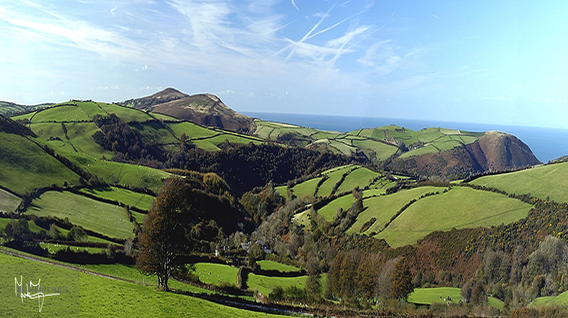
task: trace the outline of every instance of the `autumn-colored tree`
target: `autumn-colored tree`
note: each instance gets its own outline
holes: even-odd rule
[[[406,262],[403,257],[396,265],[392,278],[391,289],[391,297],[395,299],[407,299],[409,294],[413,292],[414,287],[412,283],[412,277],[410,271]]]
[[[186,234],[190,232],[183,220],[191,208],[186,201],[185,191],[186,186],[182,178],[176,177],[170,177],[164,184],[144,221],[144,226],[142,231],[139,235],[139,241],[140,253],[136,261],[136,264],[140,271],[148,275],[158,275],[158,287],[166,292],[168,289],[168,281],[174,269],[178,269],[183,266],[182,257],[188,251],[189,243]]]

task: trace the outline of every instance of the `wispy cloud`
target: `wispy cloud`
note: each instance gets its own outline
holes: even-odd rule
[[[28,32],[34,34],[59,45],[68,46],[97,53],[102,56],[116,56],[124,58],[134,58],[140,56],[144,50],[138,44],[115,30],[98,27],[86,21],[72,18],[64,15],[53,12],[39,5],[27,1],[26,4],[40,12],[41,17],[37,15],[33,17],[6,9],[0,10],[0,19],[11,25],[13,30],[17,32]]]

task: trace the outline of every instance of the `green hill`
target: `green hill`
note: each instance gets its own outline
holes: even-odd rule
[[[524,194],[530,193],[533,196],[543,199],[549,198],[558,202],[568,202],[568,193],[566,189],[568,186],[568,162],[543,165],[529,169],[508,173],[480,177],[470,182],[471,184],[497,188],[506,191],[507,193]]]
[[[390,246],[397,247],[415,243],[420,239],[435,231],[448,231],[453,229],[499,226],[501,223],[508,224],[527,217],[528,213],[533,206],[497,193],[475,190],[464,187],[458,187],[446,192],[419,199],[396,218],[381,232],[374,237],[381,239],[385,239]]]

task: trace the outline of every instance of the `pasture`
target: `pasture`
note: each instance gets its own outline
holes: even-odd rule
[[[199,276],[200,281],[204,283],[209,284],[219,285],[224,282],[234,285],[238,284],[237,283],[237,275],[239,268],[237,267],[233,267],[228,265],[212,263],[195,263],[195,274]]]
[[[65,191],[48,191],[41,195],[39,199],[34,199],[25,214],[34,214],[38,216],[53,216],[62,219],[68,218],[71,223],[76,224],[92,231],[111,237],[125,239],[129,237],[133,237],[133,227],[132,223],[128,221],[124,208],[114,205],[108,204]]]
[[[449,303],[454,304],[460,303],[461,299],[461,289],[452,287],[439,287],[435,288],[415,288],[413,292],[409,295],[408,302],[413,303],[419,305],[428,305],[436,303],[441,304]],[[488,301],[489,305],[495,308],[502,310],[504,305],[503,301],[493,297],[488,297]],[[445,301],[442,299],[451,299],[451,301]]]
[[[317,185],[320,181],[323,178],[319,177],[316,177],[318,178],[313,178],[299,184],[298,184],[291,188],[293,194],[297,197],[302,199],[307,198],[313,198],[314,196]],[[284,196],[285,198],[287,194],[286,192],[286,188],[285,186],[284,192]]]
[[[346,210],[350,208],[354,201],[353,195],[351,193],[340,197],[332,201],[323,207],[318,210],[317,213],[325,218],[327,222],[332,222],[339,208]]]
[[[60,106],[56,106],[39,111],[35,115],[32,119],[32,123],[51,122],[69,122],[90,121],[90,119],[84,111],[79,107],[75,105],[70,105],[67,103]]]
[[[6,191],[2,189],[0,189],[0,211],[9,212],[14,212],[20,203],[21,199]]]
[[[56,316],[103,317],[107,316],[120,317],[163,317],[184,316],[188,315],[194,317],[239,317],[248,318],[272,316],[264,313],[258,313],[221,305],[193,297],[172,293],[167,293],[156,291],[154,286],[148,286],[95,276],[65,268],[15,257],[0,253],[0,265],[3,269],[0,273],[0,280],[6,283],[6,288],[0,288],[0,296],[6,300],[10,299],[14,301],[5,301],[2,311],[3,315],[14,316],[38,316],[38,300],[25,299],[21,301],[19,295],[14,295],[14,277],[22,277],[24,284],[30,281],[36,283],[41,279],[42,287],[61,287],[59,295],[45,298],[40,316]]]
[[[568,202],[568,191],[565,190],[568,186],[568,162],[552,164],[538,166],[530,169],[508,173],[481,177],[470,182],[471,184],[480,185],[497,188],[506,191],[507,193],[524,194],[529,193],[533,196],[543,199],[549,198],[558,202]]]
[[[0,166],[0,184],[18,194],[23,195],[26,191],[30,192],[34,189],[45,187],[55,184],[62,186],[66,181],[71,185],[77,185],[79,180],[79,176],[65,166],[56,159],[49,155],[41,148],[29,140],[18,135],[0,132]]]
[[[98,104],[103,110],[109,114],[115,114],[124,121],[128,123],[133,122],[133,121],[141,123],[147,121],[154,119],[152,117],[143,111],[121,106],[115,104],[99,103]]]
[[[526,217],[532,206],[521,201],[499,194],[491,192],[474,190],[466,187],[457,187],[448,192],[423,198],[411,205],[384,230],[374,237],[385,239],[390,246],[395,248],[415,243],[433,231],[448,231],[454,228],[460,229],[465,228],[488,227],[500,225],[501,223],[508,224]]]
[[[274,261],[266,260],[259,260],[261,261],[257,261],[258,265],[260,266],[262,270],[274,270],[282,272],[291,272],[300,271],[300,268],[293,266],[288,265],[279,263]]]
[[[162,179],[167,179],[170,175],[169,173],[159,170],[143,166],[132,164],[115,162],[97,159],[91,156],[83,154],[68,154],[67,157],[88,172],[101,178],[106,182],[112,184],[117,184],[129,188],[138,188],[142,189],[147,188],[151,190],[157,194],[161,188],[163,183]]]
[[[374,232],[378,234],[390,220],[402,207],[413,199],[417,199],[421,196],[427,193],[442,191],[446,188],[432,187],[418,187],[413,189],[403,190],[389,195],[373,197],[367,197],[366,194],[373,194],[370,192],[363,192],[364,197],[363,204],[365,210],[359,214],[356,221],[347,231],[348,234],[354,233],[359,234],[362,226],[372,218],[376,218],[376,222],[363,233],[368,235]]]
[[[104,199],[117,201],[121,203],[147,211],[149,211],[150,207],[152,203],[155,198],[150,195],[136,192],[126,189],[114,187],[107,187],[105,188],[98,188],[94,189],[84,188],[80,190],[83,192],[88,193]]]

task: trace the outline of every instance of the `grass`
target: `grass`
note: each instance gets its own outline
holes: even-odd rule
[[[173,121],[180,121],[180,119],[168,115],[152,112],[148,113],[148,114],[156,119],[162,120]]]
[[[66,180],[71,185],[78,184],[79,176],[62,164],[56,159],[47,154],[44,150],[26,138],[17,135],[0,132],[0,168],[0,184],[18,194],[23,195],[26,191],[30,192],[34,189],[45,187],[54,184],[62,186]]]
[[[402,207],[413,199],[416,199],[425,194],[444,190],[444,188],[432,187],[419,187],[417,188],[400,191],[390,195],[367,198],[363,200],[364,211],[359,214],[356,221],[347,231],[347,233],[359,233],[364,223],[368,222],[373,217],[377,218],[376,219],[375,223],[367,230],[363,233],[368,235],[374,232],[379,233],[389,221]],[[364,192],[364,198],[369,194],[374,194],[369,192]]]
[[[4,190],[0,189],[0,211],[9,212],[14,212],[20,203],[21,199],[8,192]]]
[[[308,209],[294,215],[292,220],[296,223],[296,224],[305,226],[306,227],[310,226],[310,218],[309,214],[310,210]]]
[[[172,143],[179,144],[179,140],[174,136],[159,122],[153,121],[154,122],[138,123],[131,123],[130,127],[141,136],[144,142],[150,144],[165,144]]]
[[[555,164],[544,165],[525,170],[509,173],[482,177],[470,182],[473,184],[497,188],[510,193],[522,194],[529,193],[533,196],[543,199],[547,197],[558,202],[568,202],[568,191],[565,190],[568,186],[568,162]]]
[[[195,274],[199,276],[201,282],[209,284],[219,285],[224,282],[235,285],[237,284],[237,275],[239,268],[237,267],[233,267],[228,265],[211,263],[195,263]]]
[[[0,218],[0,232],[3,233],[6,226],[8,224],[13,220],[16,222],[20,221],[17,219],[4,218]],[[33,232],[39,233],[43,228],[42,228],[38,226],[33,222],[31,221],[27,221],[29,230]]]
[[[261,260],[257,262],[259,266],[260,266],[262,270],[274,270],[282,272],[291,272],[300,271],[300,268],[268,260]]]
[[[154,119],[152,117],[143,111],[117,105],[113,104],[99,103],[97,104],[105,111],[110,114],[113,113],[115,114],[125,122],[129,123],[133,121],[139,122],[143,122]]]
[[[77,102],[77,106],[78,106],[91,118],[96,115],[99,115],[104,116],[108,115],[97,103],[93,102]]]
[[[114,187],[108,187],[104,188],[91,189],[85,188],[80,190],[83,192],[88,193],[104,199],[113,200],[123,203],[132,207],[136,207],[145,211],[149,211],[150,207],[152,203],[155,198],[150,195],[136,192],[126,189]]]
[[[568,305],[568,292],[563,292],[557,296],[553,296],[541,297],[537,298],[530,303],[528,307],[550,306],[554,305],[559,306],[564,306]]]
[[[99,130],[94,123],[90,122],[91,123],[65,123],[66,128],[68,132],[67,135],[70,141],[78,152],[88,154],[100,158],[101,158],[103,155],[111,159],[114,154],[112,151],[106,150],[99,145],[94,140],[92,136]]]
[[[167,123],[166,126],[172,130],[178,139],[184,132],[189,140],[199,138],[207,138],[212,137],[219,134],[219,132],[200,126],[196,124],[188,122],[183,122],[179,123]]]
[[[105,250],[104,248],[84,247],[71,246],[62,244],[46,243],[41,242],[39,244],[41,248],[47,248],[49,253],[53,254],[60,250],[64,250],[68,248],[69,246],[70,250],[71,250],[79,252],[85,251],[92,254],[97,254]]]
[[[397,152],[398,148],[392,145],[377,141],[369,139],[363,140],[354,140],[353,143],[355,146],[363,150],[363,151],[368,157],[373,151],[379,160],[385,160],[393,155]]]
[[[274,287],[279,286],[285,288],[296,285],[299,288],[305,288],[305,282],[307,276],[293,277],[274,277],[259,275],[253,273],[249,273],[247,282],[247,286],[249,290],[254,290],[255,288],[264,295],[268,296]]]
[[[292,186],[292,191],[296,197],[303,199],[307,197],[309,198],[313,198],[314,196],[317,185],[320,181],[323,178],[320,177],[316,178],[310,179],[297,185],[293,187]],[[284,197],[286,194],[286,186],[284,189]]]
[[[346,191],[350,191],[356,187],[363,188],[371,183],[373,178],[380,176],[381,174],[364,167],[361,167],[355,170],[354,170],[346,176],[345,180],[342,182],[337,191],[339,193]]]
[[[332,201],[323,207],[318,210],[317,213],[325,218],[329,222],[333,221],[334,216],[337,214],[337,209],[341,207],[345,210],[349,209],[354,201],[354,198],[352,194],[347,194]]]
[[[124,208],[114,205],[104,203],[69,192],[50,191],[41,195],[40,199],[34,199],[31,205],[26,212],[28,214],[34,214],[38,216],[54,216],[63,219],[68,218],[71,223],[76,224],[85,228],[110,237],[125,239],[129,237],[133,237],[133,227],[132,223],[128,221]]]
[[[58,316],[103,317],[107,316],[120,317],[177,317],[181,316],[204,317],[241,317],[246,318],[265,317],[270,315],[225,306],[197,298],[171,293],[157,292],[154,286],[147,286],[121,281],[115,281],[105,278],[91,275],[52,265],[0,254],[0,278],[7,288],[0,288],[0,296],[5,300],[13,300],[3,302],[2,314],[8,316],[38,316],[38,305],[37,300],[25,299],[21,301],[18,295],[14,295],[13,284],[13,278],[22,276],[24,282],[31,281],[35,283],[40,279],[43,286],[61,287],[64,292],[57,296],[46,297],[40,315],[50,316]]]
[[[450,303],[458,304],[461,300],[461,289],[452,287],[439,287],[435,288],[415,288],[413,292],[409,295],[408,302],[420,305],[428,305],[436,303],[441,304],[446,304],[440,297],[447,299],[448,295],[452,299]],[[500,310],[504,309],[503,308],[503,301],[493,297],[488,297],[489,305]]]
[[[64,105],[66,106],[57,106],[42,110],[36,113],[32,120],[32,123],[47,122],[61,122],[84,121],[90,121],[90,119],[84,111],[78,106]]]
[[[434,145],[429,145],[409,151],[401,155],[402,156],[398,157],[402,159],[414,156],[420,156],[431,153],[438,153],[438,149],[433,146]]]
[[[398,217],[382,232],[375,237],[385,239],[389,245],[396,248],[404,245],[413,244],[433,231],[447,231],[453,229],[497,226],[502,223],[507,224],[526,217],[532,206],[521,201],[499,194],[491,192],[474,190],[470,188],[459,187],[453,189],[449,192],[424,198],[413,204]]]
[[[111,184],[118,184],[125,187],[132,188],[147,188],[151,190],[157,194],[163,185],[162,179],[168,178],[170,174],[166,172],[148,167],[125,163],[115,162],[97,159],[91,156],[83,154],[69,154],[67,157],[85,170]]]
[[[343,166],[330,170],[326,171],[322,174],[328,175],[328,179],[321,185],[318,191],[317,195],[322,197],[326,197],[330,195],[332,190],[338,181],[339,182],[343,174],[347,172],[348,169],[352,169],[352,166]]]

